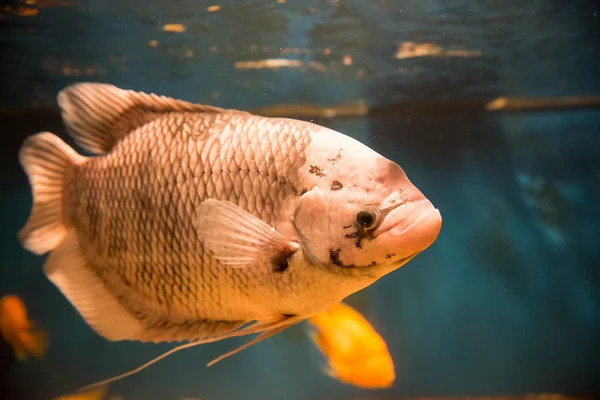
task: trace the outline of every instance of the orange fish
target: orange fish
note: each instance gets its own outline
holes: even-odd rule
[[[25,360],[30,355],[40,358],[45,354],[47,347],[47,335],[45,331],[36,329],[33,323],[28,319],[26,307],[18,296],[14,295],[5,295],[0,300],[0,333],[4,339],[12,348],[17,358],[21,361]]]
[[[108,387],[104,385],[105,386],[100,386],[96,388],[85,391],[80,392],[66,395],[53,399],[56,400],[100,400],[104,399],[108,391]],[[120,398],[115,396],[108,399],[111,400]]]
[[[323,354],[328,358],[329,364],[324,370],[326,374],[342,382],[363,388],[372,389],[381,389],[391,387],[395,379],[395,371],[393,362],[386,343],[365,318],[358,312],[346,304],[338,303],[328,310],[311,316],[309,321],[317,330],[311,333],[311,338]]]

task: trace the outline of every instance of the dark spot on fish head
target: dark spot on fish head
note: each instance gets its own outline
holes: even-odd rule
[[[329,252],[330,262],[331,260],[332,264],[339,266],[341,266],[343,265],[340,260],[339,258],[339,254],[341,251],[341,249],[337,249],[337,250],[330,249]]]
[[[386,254],[385,257],[387,259],[389,259],[393,257],[394,256],[396,255],[393,253],[389,254]]]
[[[325,176],[323,169],[318,166],[314,165],[310,165],[310,170],[308,171],[312,174],[315,174],[316,176],[321,177]]]
[[[358,235],[358,231],[356,231],[349,234],[346,234],[345,237],[350,239],[354,238]]]
[[[369,265],[369,266],[373,266],[377,265],[376,261],[372,261]]]
[[[281,315],[287,318],[295,317],[296,315],[297,314],[281,313]]]
[[[343,187],[342,183],[336,180],[334,180],[333,182],[332,180],[330,187],[331,191],[337,191],[342,189]]]
[[[362,249],[361,243],[364,237],[369,235],[369,232],[368,232],[363,229],[358,228],[357,230],[349,234],[345,234],[345,238],[350,239],[354,239],[356,238],[355,244],[356,248],[361,249]],[[345,229],[353,227],[353,225],[348,225],[350,226],[344,226]]]
[[[340,248],[336,249],[337,250],[331,249],[329,251],[329,255],[331,263],[337,266],[345,268],[356,268],[354,264],[344,265],[342,261],[341,262],[339,254],[340,255],[341,250]]]
[[[333,164],[334,164],[342,158],[342,153],[341,155],[342,149],[340,149],[340,151],[332,158],[328,158],[327,161],[328,161]]]

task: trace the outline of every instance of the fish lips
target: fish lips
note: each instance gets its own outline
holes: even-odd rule
[[[442,221],[441,215],[438,209],[436,209],[430,201],[426,199],[415,201],[411,201],[395,208],[388,213],[381,224],[373,233],[373,237],[385,242],[391,248],[403,249],[403,253],[415,254],[424,250],[432,244],[437,238],[441,229]]]

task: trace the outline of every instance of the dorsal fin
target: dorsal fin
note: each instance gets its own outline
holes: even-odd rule
[[[156,118],[165,113],[187,111],[213,113],[227,111],[221,108],[196,104],[163,96],[128,90],[124,90],[108,84],[83,82],[71,85],[62,90],[57,97],[66,130],[81,147],[94,154],[102,154],[107,152],[121,139],[136,128]]]

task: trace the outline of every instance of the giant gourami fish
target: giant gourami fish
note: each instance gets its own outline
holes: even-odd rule
[[[267,118],[240,111],[207,106],[97,83],[79,83],[64,88],[57,97],[67,132],[92,156],[80,155],[53,133],[43,132],[27,137],[19,153],[20,161],[32,185],[33,209],[19,236],[22,246],[38,255],[49,253],[43,271],[93,330],[110,341],[135,340],[144,342],[187,341],[202,343],[260,332],[255,339],[230,354],[270,336],[337,303],[403,265],[435,242],[441,227],[441,214],[407,177],[401,167],[352,138],[316,124],[285,118]]]

